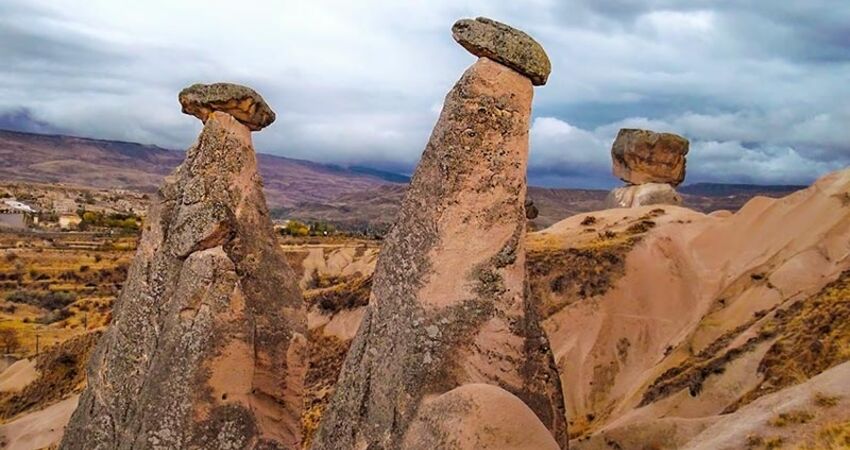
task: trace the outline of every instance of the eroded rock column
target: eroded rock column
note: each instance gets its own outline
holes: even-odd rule
[[[180,93],[184,111],[196,115],[206,123],[196,143],[188,150],[185,161],[166,179],[152,203],[137,251],[121,294],[115,304],[113,322],[98,345],[88,368],[88,385],[64,435],[61,449],[295,449],[299,446],[303,380],[306,369],[306,318],[296,280],[275,240],[252,145],[251,130],[259,130],[274,121],[274,114],[258,94],[247,87],[228,84],[195,85]]]
[[[463,75],[446,97],[443,109],[405,197],[396,224],[385,241],[376,270],[370,305],[347,357],[333,398],[325,413],[313,449],[481,448],[495,437],[514,433],[491,433],[513,416],[533,435],[534,448],[567,448],[563,400],[551,351],[526,294],[525,246],[525,206],[529,124],[534,82],[545,83],[550,64],[542,48],[525,33],[486,19],[459,21],[453,29],[456,40],[481,57]],[[501,404],[499,411],[489,409]]]

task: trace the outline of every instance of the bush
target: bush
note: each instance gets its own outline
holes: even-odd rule
[[[13,353],[19,349],[20,345],[20,341],[17,332],[13,329],[5,328],[0,330],[0,344],[3,347],[6,354]]]
[[[307,225],[301,222],[294,220],[290,220],[286,225],[281,231],[282,234],[287,235],[301,237],[309,235],[310,229]]]
[[[67,308],[60,309],[55,309],[40,317],[36,319],[36,322],[40,324],[47,325],[61,321],[67,319],[73,315],[71,311]]]
[[[63,308],[77,300],[75,293],[64,291],[43,291],[21,290],[16,290],[6,295],[6,300],[13,303],[17,303],[26,304],[42,308],[51,310]]]
[[[107,228],[120,229],[126,231],[139,231],[139,217],[132,214],[111,213],[107,215],[101,212],[87,211],[78,212],[82,220],[79,226],[82,230],[94,228]]]

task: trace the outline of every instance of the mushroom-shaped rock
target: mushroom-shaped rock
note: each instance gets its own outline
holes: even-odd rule
[[[312,450],[453,448],[567,448],[568,438],[563,396],[550,347],[528,293],[525,255],[528,137],[533,91],[531,79],[489,58],[479,58],[464,74],[443,102],[443,109],[402,202],[393,230],[386,237],[375,269],[369,306],[348,352],[333,395],[323,414]],[[456,420],[455,414],[428,430],[434,414],[452,407],[496,408],[491,401],[456,402],[459,396],[449,395],[440,402],[428,403],[431,398],[471,384],[487,384],[518,398],[510,403],[526,403],[530,412],[521,423],[489,417],[485,420]],[[541,423],[552,437],[526,442],[556,442],[554,446],[498,446],[486,437],[512,435],[517,427],[493,428],[516,424]],[[432,432],[450,431],[470,445],[458,446],[433,436]],[[492,391],[488,390],[480,398],[490,398]],[[433,409],[417,417],[430,404]]]
[[[612,146],[611,153],[613,164],[613,174],[629,184],[660,183],[668,183],[676,186],[684,180],[686,167],[685,159],[689,149],[689,144],[688,140],[678,135],[670,133],[659,133],[647,130],[635,129],[621,129]]]
[[[462,46],[474,55],[491,59],[513,69],[530,79],[535,86],[545,85],[551,70],[551,63],[543,47],[526,33],[502,23],[486,18],[481,17],[474,19],[463,19],[456,22],[452,28],[453,38]]]
[[[90,358],[86,388],[64,433],[61,450],[124,449],[300,449],[304,378],[307,370],[306,313],[296,277],[277,242],[263,192],[249,129],[230,115],[213,110],[195,144],[188,149],[185,161],[167,178],[152,199],[138,247],[127,278],[113,310],[113,319]]]
[[[183,113],[195,116],[205,123],[212,112],[217,111],[227,113],[253,131],[258,131],[273,123],[276,117],[274,112],[260,95],[250,87],[229,83],[216,83],[212,84],[195,84],[184,89],[179,94],[178,99],[181,104]]]

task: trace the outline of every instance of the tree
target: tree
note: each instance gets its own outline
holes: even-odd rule
[[[9,328],[0,329],[0,345],[2,345],[5,350],[5,353],[8,354],[16,352],[20,346],[20,341],[16,330]]]
[[[295,220],[290,220],[283,229],[282,232],[289,235],[294,236],[307,236],[310,232],[310,228],[305,224]]]

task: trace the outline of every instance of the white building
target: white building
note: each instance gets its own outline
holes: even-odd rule
[[[3,199],[0,203],[0,227],[19,229],[23,229],[28,227],[35,222],[37,224],[37,211],[29,205],[15,200]]]

